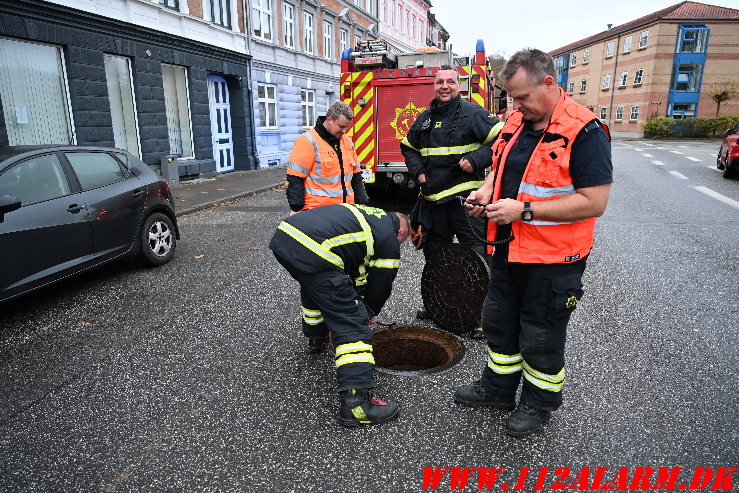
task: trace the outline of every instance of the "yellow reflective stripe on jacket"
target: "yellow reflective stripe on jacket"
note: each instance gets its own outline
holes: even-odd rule
[[[418,152],[420,152],[420,149],[416,148],[410,144],[406,136],[401,142],[401,144],[406,146]]]
[[[442,156],[458,154],[465,154],[473,151],[481,147],[481,144],[476,143],[460,146],[444,147],[426,148],[421,148],[419,151],[423,157],[430,156]]]
[[[365,241],[366,237],[366,234],[363,230],[362,232],[344,234],[323,241],[321,245],[329,250],[334,247],[350,243]]]
[[[437,201],[464,191],[478,188],[482,185],[483,181],[469,181],[457,185],[449,189],[427,196],[423,196],[425,200],[430,201]]]
[[[367,284],[367,275],[357,277],[354,281],[355,281],[355,286],[363,286]]]
[[[324,248],[314,240],[293,226],[283,221],[278,227],[278,229],[284,232],[310,250],[334,265],[343,269],[344,265],[343,261],[339,256]]]
[[[554,375],[543,373],[533,369],[533,368],[524,361],[523,363],[524,377],[532,384],[544,390],[548,390],[554,392],[558,392],[562,390],[565,378],[565,373],[564,368]]]
[[[348,204],[342,203],[341,205],[347,208],[355,215],[366,236],[366,255],[363,263],[359,267],[359,276],[366,276],[366,268],[369,263],[370,258],[374,255],[374,238],[369,224],[363,214],[359,210]]]
[[[396,269],[400,267],[400,259],[375,259],[370,261],[369,266],[379,268],[394,268]]]
[[[494,141],[497,136],[504,126],[506,124],[502,121],[499,122],[493,126],[485,140],[483,141],[483,145],[489,144],[490,143]]]

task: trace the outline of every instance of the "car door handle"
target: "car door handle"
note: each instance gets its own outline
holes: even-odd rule
[[[141,190],[137,190],[133,191],[132,195],[134,198],[138,198],[142,196],[144,192]]]
[[[75,214],[82,210],[84,207],[77,204],[73,204],[69,206],[67,210],[71,213],[75,213]]]

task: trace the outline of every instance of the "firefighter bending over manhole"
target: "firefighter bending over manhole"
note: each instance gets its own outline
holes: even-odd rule
[[[333,204],[304,211],[289,217],[280,223],[269,245],[279,262],[300,285],[303,320],[303,332],[308,339],[311,352],[320,352],[326,344],[330,330],[335,348],[335,362],[341,403],[339,418],[340,424],[350,427],[385,423],[396,418],[399,413],[397,403],[376,398],[369,390],[375,386],[370,324],[375,323],[378,314],[389,297],[400,263],[400,245],[407,239],[409,232],[409,219],[403,214],[361,205]],[[359,296],[356,286],[362,289],[363,296]]]

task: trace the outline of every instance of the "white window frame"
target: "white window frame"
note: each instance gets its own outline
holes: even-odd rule
[[[614,120],[615,121],[619,122],[623,120],[623,114],[624,106],[617,106]]]
[[[277,86],[273,84],[269,84],[258,82],[257,85],[257,95],[258,105],[260,106],[264,103],[265,113],[265,121],[266,125],[262,125],[261,118],[258,122],[260,129],[277,129],[279,125],[277,107],[277,99],[276,95],[277,91]],[[264,96],[259,96],[259,90],[261,87],[265,87]],[[269,95],[269,89],[272,89],[274,97],[270,98]],[[269,125],[271,119],[270,115],[274,121],[274,125]],[[270,106],[272,109],[270,112]]]
[[[606,56],[605,58],[609,58],[613,56],[614,52],[614,41],[610,41],[607,43]]]
[[[129,85],[124,88],[119,85],[121,98],[112,98],[110,96],[110,84],[117,82],[108,80],[108,71],[106,66],[106,82],[109,86],[109,99],[111,106],[111,116],[115,113],[112,106],[116,103],[116,99],[123,105],[123,89],[126,89],[126,96],[130,96],[131,100],[132,118],[127,118],[125,113],[126,107],[122,108],[122,116],[124,130],[134,130],[131,134],[126,133],[128,138],[135,138],[135,145],[129,140],[125,145],[119,145],[119,143],[115,143],[115,147],[124,149],[141,158],[141,141],[139,132],[138,113],[136,102],[135,90],[130,58],[122,56],[108,54],[104,54],[104,61],[109,58],[110,60],[116,59],[125,61],[128,73],[127,81]],[[122,82],[119,77],[118,82]],[[135,149],[130,148],[135,146]]]
[[[394,26],[395,8],[395,0],[390,0],[388,7],[389,6],[387,13],[387,25],[390,26]]]
[[[401,28],[402,32],[408,36],[409,34],[409,10],[405,9],[403,11],[403,19]]]
[[[607,117],[607,109],[606,107],[602,107],[600,108],[599,117],[601,121],[605,121]]]
[[[611,78],[610,74],[605,74],[603,76],[601,89],[605,90],[610,88],[610,78]]]
[[[643,49],[647,47],[648,43],[648,36],[649,32],[650,31],[646,30],[640,33],[639,45],[639,49]]]
[[[571,94],[575,93],[574,92],[574,81],[569,81],[568,84],[568,92]]]
[[[637,121],[638,119],[639,109],[639,105],[632,105],[631,108],[629,121]]]
[[[283,45],[288,48],[295,49],[295,13],[296,9],[295,6],[286,2],[283,2]]]
[[[315,16],[312,12],[304,11],[303,14],[303,47],[305,52],[309,54],[315,54]]]
[[[192,123],[190,107],[188,83],[187,71],[186,67],[162,63],[163,81],[163,87],[165,95],[165,113],[167,116],[168,137],[170,142],[170,154],[177,154],[184,158],[194,158],[194,143],[192,131]],[[167,92],[166,83],[168,76],[164,76],[166,71],[171,69],[175,77],[175,85],[174,90],[177,106],[176,108],[170,108],[167,104]],[[178,119],[178,128],[173,128],[170,124],[170,111],[176,111]],[[176,143],[173,147],[172,137],[176,138],[179,133],[180,143],[180,152],[177,152]],[[182,125],[184,120],[187,125]],[[180,77],[176,77],[179,72]],[[178,84],[182,81],[181,85]]]
[[[631,51],[632,45],[632,37],[631,35],[624,37],[624,48],[623,53],[628,53]]]
[[[397,17],[396,19],[397,25],[396,27],[398,31],[402,31],[402,23],[403,11],[403,6],[401,2],[399,1],[397,6],[398,8]]]
[[[273,41],[272,19],[272,0],[252,0],[252,24],[252,34],[257,38],[264,41],[271,42]],[[259,27],[259,34],[257,34],[257,24]],[[264,26],[268,26],[265,34]]]
[[[570,57],[570,67],[576,67],[577,55],[576,53],[572,53]]]
[[[323,19],[323,56],[328,60],[334,60],[333,33],[333,24],[328,20]]]
[[[640,68],[635,71],[634,81],[633,84],[634,86],[638,86],[642,84],[643,79],[643,75],[644,69]]]
[[[304,128],[308,128],[314,126],[316,120],[315,103],[315,90],[301,89],[301,113],[303,125]]]
[[[581,80],[580,93],[585,93],[586,91],[586,86],[587,82],[586,79],[583,79]]]
[[[582,63],[583,65],[589,63],[590,50],[589,49],[585,49],[583,53],[583,59]]]
[[[618,87],[626,87],[628,79],[628,71],[624,71],[620,73]]]
[[[340,56],[343,56],[344,51],[349,47],[349,31],[343,28],[340,28]]]
[[[232,24],[231,5],[230,0],[206,0],[203,2],[204,18],[212,23],[223,27],[230,28]],[[225,22],[221,22],[222,19]]]
[[[379,0],[379,6],[378,19],[379,21],[384,23],[385,22],[386,10],[386,5],[385,0]]]

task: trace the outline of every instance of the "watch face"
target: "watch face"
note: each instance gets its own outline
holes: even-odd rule
[[[533,215],[532,211],[523,211],[522,214],[522,219],[525,221],[530,221],[533,219]]]

